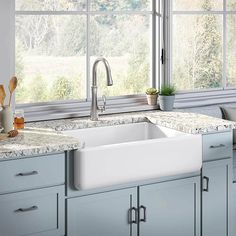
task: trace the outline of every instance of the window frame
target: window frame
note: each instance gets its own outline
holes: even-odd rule
[[[171,24],[170,4],[172,0],[160,0],[158,4],[160,12],[157,11],[157,6],[152,10],[153,20],[153,33],[152,37],[155,47],[155,57],[152,64],[153,68],[158,68],[156,71],[152,72],[152,81],[158,89],[163,84],[170,84],[170,58],[171,60],[170,47],[171,37],[170,32]],[[88,116],[90,113],[90,100],[75,100],[71,101],[58,101],[45,103],[21,104],[16,104],[16,109],[24,109],[26,114],[27,121],[34,121],[56,119]],[[14,48],[15,42],[14,38],[15,32],[14,22],[15,20],[15,0],[9,0],[0,2],[0,12],[5,21],[2,25],[2,27],[0,22],[0,32],[5,34],[5,45],[0,45],[3,53],[0,56],[0,62],[7,61],[7,64],[1,63],[0,66],[0,82],[4,84],[7,87],[10,76],[14,74],[15,56],[15,52]],[[186,108],[236,102],[236,88],[224,88],[226,89],[221,89],[198,91],[181,91],[176,94],[175,108]],[[117,97],[112,97],[108,99],[108,108],[105,114],[111,114],[124,112],[143,111],[157,109],[157,106],[150,106],[146,105],[146,98],[144,94],[142,95],[133,95]],[[162,48],[164,51],[164,63],[161,65],[161,57],[160,59]],[[228,11],[233,14],[236,14],[236,10],[234,11]],[[157,2],[153,0],[154,4]]]
[[[14,15],[43,15],[41,14],[50,15],[82,15],[86,16],[87,26],[87,39],[86,44],[87,48],[86,61],[86,98],[81,100],[56,101],[39,103],[16,104],[16,109],[24,109],[26,114],[26,120],[29,121],[43,120],[49,119],[74,117],[87,116],[90,114],[91,98],[91,82],[90,73],[91,69],[89,45],[90,15],[106,15],[111,14],[122,15],[133,15],[137,14],[150,16],[151,22],[151,28],[152,36],[150,37],[151,47],[151,61],[150,86],[159,88],[161,75],[160,68],[160,56],[161,46],[160,42],[161,32],[161,15],[160,11],[161,7],[161,0],[151,0],[152,6],[152,10],[147,10],[133,11],[129,10],[123,11],[96,11],[90,10],[90,6],[91,0],[88,0],[88,4],[86,10],[76,11],[14,11]],[[146,98],[144,94],[140,94],[136,95],[129,95],[113,97],[107,97],[107,104],[108,108],[104,114],[117,113],[131,111],[149,110],[156,109],[158,106],[151,106],[146,105]],[[37,110],[37,115],[34,114],[36,108]],[[75,106],[78,106],[77,111],[75,110]],[[45,116],[45,111],[47,111],[47,116]],[[55,108],[56,107],[57,111],[55,114]]]

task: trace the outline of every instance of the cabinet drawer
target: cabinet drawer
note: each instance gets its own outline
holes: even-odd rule
[[[55,187],[46,189],[29,191],[18,193],[3,195],[0,196],[0,235],[9,236],[24,236],[33,234],[36,235],[45,236],[64,235],[64,215],[64,202],[62,198],[63,191],[63,187]]]
[[[226,132],[222,133],[218,133],[206,135],[203,135],[203,161],[217,160],[218,159],[227,158],[232,157],[232,132]]]
[[[65,182],[65,154],[56,154],[54,155],[46,156],[16,160],[0,162],[0,194],[5,193],[16,192],[18,191],[50,186],[62,184]]]

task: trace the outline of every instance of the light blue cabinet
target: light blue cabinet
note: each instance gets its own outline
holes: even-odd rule
[[[229,206],[231,198],[231,191],[230,191],[232,183],[231,169],[232,165],[232,158],[224,160],[209,162],[203,164],[202,175],[202,236],[229,236],[230,228],[229,226],[230,220]]]
[[[234,183],[233,186],[232,204],[231,213],[232,218],[231,219],[231,236],[235,236],[236,234],[236,183]]]
[[[65,206],[64,201],[64,188],[60,186],[61,187],[54,187],[46,189],[34,190],[22,192],[12,194],[0,195],[0,236],[26,236],[30,235],[49,236],[55,236],[64,235],[64,210]]]
[[[0,236],[61,236],[65,235],[65,154],[63,153],[53,155],[24,158],[16,160],[3,161],[0,163]]]
[[[236,189],[231,203],[232,171],[232,132],[203,135],[203,161],[202,176],[198,173],[192,173],[182,176],[175,176],[154,180],[147,180],[120,186],[115,186],[108,189],[100,189],[85,191],[78,191],[73,188],[73,152],[67,152],[67,169],[65,165],[65,154],[61,153],[47,156],[42,156],[17,160],[4,161],[0,163],[0,236],[121,236],[235,236],[235,232],[231,234],[230,222],[232,222],[232,229],[236,232],[235,222],[236,216]],[[232,219],[230,211],[232,207]]]
[[[200,176],[189,178],[142,186],[135,188],[114,191],[69,199],[67,201],[67,236],[74,236],[154,236],[158,235],[165,236],[181,236],[185,235],[192,236],[200,236]]]
[[[130,189],[118,190],[114,191],[69,199],[67,201],[67,235],[70,236],[133,236],[137,235],[137,224],[131,222],[135,220],[135,210],[137,206],[137,188],[132,188]]]
[[[187,179],[179,180],[144,186],[140,187],[139,193],[140,209],[140,236],[158,236],[156,235],[165,236],[200,236],[200,177],[194,177]]]

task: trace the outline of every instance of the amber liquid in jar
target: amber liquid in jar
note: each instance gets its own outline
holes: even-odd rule
[[[24,117],[15,117],[14,120],[14,128],[18,130],[20,129],[24,129]]]

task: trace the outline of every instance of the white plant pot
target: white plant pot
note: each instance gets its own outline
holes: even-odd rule
[[[14,123],[13,116],[13,112],[11,107],[9,106],[4,106],[1,112],[0,112],[2,128],[4,129],[3,131],[4,133],[8,133],[9,131],[13,130],[13,121]]]
[[[175,97],[175,95],[167,96],[159,95],[159,101],[160,109],[163,111],[172,111],[173,109]]]
[[[147,95],[146,94],[147,98],[148,105],[153,105],[151,106],[157,105],[157,100],[158,94],[154,95]]]

